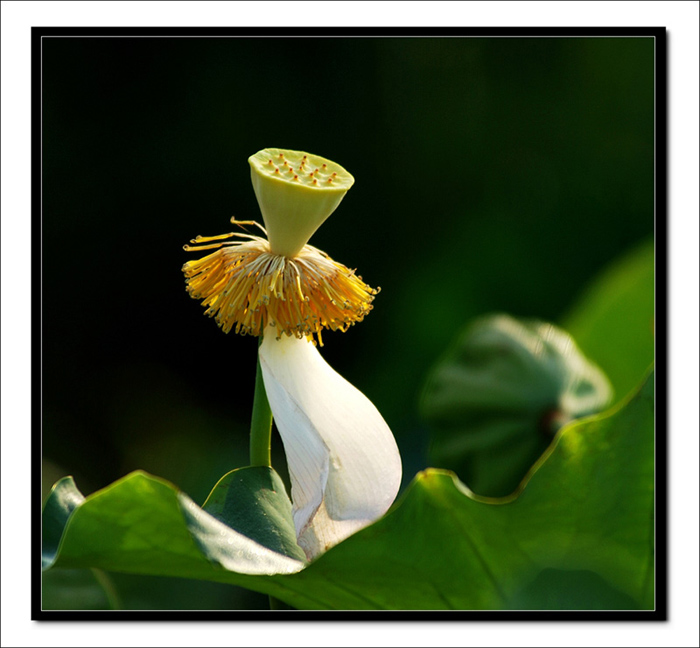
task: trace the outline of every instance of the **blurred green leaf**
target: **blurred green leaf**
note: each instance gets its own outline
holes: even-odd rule
[[[504,496],[514,491],[529,469],[545,450],[560,427],[570,420],[601,411],[610,399],[610,387],[604,375],[582,356],[572,339],[563,331],[549,324],[533,320],[517,320],[506,315],[492,315],[477,320],[466,328],[452,347],[434,368],[425,386],[421,402],[422,413],[433,429],[430,452],[431,464],[452,470],[476,493],[491,496]]]
[[[328,551],[303,570],[303,563],[272,551],[222,524],[166,482],[138,472],[87,498],[70,516],[56,564],[63,567],[97,566],[124,571],[200,578],[237,584],[274,596],[300,609],[503,609],[546,606],[550,609],[570,608],[572,604],[594,609],[634,606],[645,609],[653,607],[654,479],[654,384],[651,376],[631,401],[613,411],[566,425],[516,494],[503,500],[476,496],[447,471],[430,469],[418,474],[405,494],[385,517]],[[572,588],[584,583],[588,594],[554,599],[542,598],[542,587],[554,579],[563,588],[565,576],[544,571],[588,572],[569,579]],[[219,512],[227,509],[226,497],[208,505]]]
[[[109,575],[119,593],[122,603],[122,609],[127,610],[262,610],[268,609],[269,599],[267,595],[227,583],[169,576],[157,576],[139,573],[110,572]]]
[[[639,610],[639,604],[631,597],[608,584],[603,578],[594,572],[586,570],[571,570],[543,569],[533,581],[510,598],[508,608],[516,610],[587,610],[594,609],[617,610]]]
[[[107,610],[120,608],[119,599],[115,589],[108,576],[99,570],[80,569],[70,570],[49,570],[42,574],[42,610]]]
[[[573,336],[584,353],[598,363],[611,380],[617,401],[624,398],[638,383],[654,359],[654,307],[655,297],[654,284],[655,270],[653,241],[648,241],[616,261],[602,272],[590,285],[563,319],[563,325]]]

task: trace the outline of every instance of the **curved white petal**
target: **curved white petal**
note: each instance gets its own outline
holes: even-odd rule
[[[401,480],[401,460],[393,435],[377,409],[363,394],[331,368],[321,356],[316,347],[305,339],[283,336],[279,341],[273,328],[267,332],[259,351],[265,387],[275,421],[285,447],[292,486],[293,515],[299,543],[310,559],[382,516],[395,499]]]

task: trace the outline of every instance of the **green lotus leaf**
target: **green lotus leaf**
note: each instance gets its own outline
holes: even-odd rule
[[[617,400],[621,400],[635,388],[654,359],[655,255],[654,241],[649,240],[614,262],[593,280],[562,321],[564,326],[576,340],[583,352],[597,363],[605,371],[613,386]]]
[[[421,401],[421,409],[432,430],[430,461],[434,465],[452,470],[476,493],[491,496],[504,496],[514,491],[529,469],[550,444],[555,433],[565,422],[601,411],[611,398],[611,388],[603,373],[583,356],[569,335],[553,325],[533,320],[518,320],[506,315],[492,315],[480,319],[469,325],[444,357],[437,363],[426,384]]]

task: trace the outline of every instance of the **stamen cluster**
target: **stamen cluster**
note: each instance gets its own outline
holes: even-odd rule
[[[248,234],[231,233],[213,237],[197,237],[190,242],[203,245],[183,247],[188,251],[218,248],[214,252],[198,260],[187,262],[183,267],[189,296],[202,300],[206,315],[213,317],[225,333],[234,330],[237,334],[261,336],[268,325],[277,328],[279,338],[283,334],[300,338],[316,335],[322,347],[322,328],[345,331],[352,325],[362,320],[372,307],[371,303],[379,290],[370,287],[352,270],[330,258],[327,254],[308,244],[294,257],[273,254],[266,239]],[[250,224],[265,229],[253,221],[234,221],[236,225]],[[247,240],[223,241],[237,236]],[[222,242],[207,245],[212,241]]]

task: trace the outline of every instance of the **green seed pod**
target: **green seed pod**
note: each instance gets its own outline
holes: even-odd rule
[[[252,182],[267,230],[271,251],[276,254],[292,258],[301,250],[321,224],[332,214],[354,182],[354,177],[338,164],[319,156],[303,152],[273,148],[269,148],[260,151],[249,158]]]

